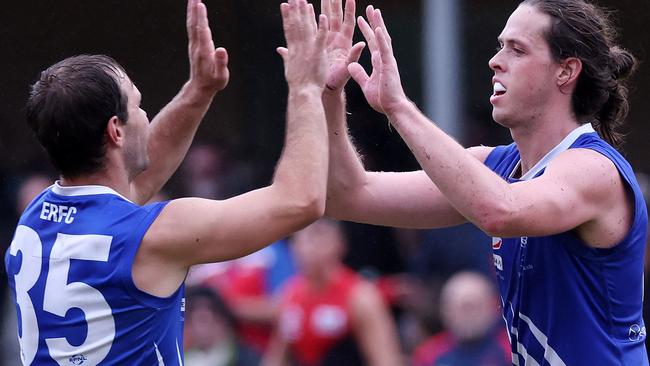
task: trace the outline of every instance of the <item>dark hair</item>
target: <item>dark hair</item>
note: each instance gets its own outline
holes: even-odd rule
[[[105,132],[108,121],[115,115],[124,123],[128,121],[127,104],[127,97],[122,91],[118,81],[121,74],[126,75],[123,68],[112,58],[102,55],[80,55],[65,59],[51,66],[41,73],[39,80],[32,85],[27,105],[27,122],[57,170],[65,177],[75,177],[96,172],[104,166],[105,146]]]
[[[192,312],[195,306],[195,303],[201,299],[206,300],[209,304],[210,310],[215,314],[223,318],[231,329],[237,329],[238,325],[238,321],[234,314],[230,308],[219,294],[218,292],[210,288],[203,286],[193,286],[187,288],[185,295],[186,305],[186,312],[188,313]]]
[[[521,3],[531,5],[551,17],[551,25],[545,36],[555,60],[560,61],[570,57],[581,59],[582,67],[572,99],[573,111],[578,119],[592,119],[595,128],[603,138],[615,147],[619,147],[622,141],[623,135],[615,130],[622,124],[629,110],[627,78],[633,73],[636,67],[636,59],[631,53],[616,45],[617,33],[609,18],[609,13],[597,6],[582,0],[526,0]]]

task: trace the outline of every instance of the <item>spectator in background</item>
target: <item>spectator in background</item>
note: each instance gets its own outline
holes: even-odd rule
[[[206,286],[220,293],[227,304],[233,311],[234,315],[238,320],[237,329],[240,340],[262,354],[267,346],[271,333],[276,312],[277,303],[276,298],[282,286],[295,272],[295,264],[286,240],[280,240],[261,250],[241,258],[225,262],[193,266],[186,282],[189,284]]]
[[[230,159],[217,145],[206,143],[198,143],[191,147],[182,166],[182,188],[184,196],[192,196],[211,199],[225,199],[253,189],[252,176],[249,166],[239,161]]]
[[[511,365],[510,345],[499,313],[497,292],[490,280],[481,273],[468,271],[458,273],[449,279],[443,287],[441,294],[440,314],[442,322],[447,330],[431,336],[416,349],[413,356],[413,366],[504,366]]]
[[[346,245],[339,223],[328,219],[322,219],[292,236],[292,247],[300,273],[290,280],[282,297],[277,328],[265,358],[265,366],[288,365],[315,366],[338,365],[381,365],[394,366],[400,364],[400,355],[397,336],[387,306],[383,302],[378,289],[341,264]]]
[[[20,215],[34,198],[55,181],[51,178],[41,173],[33,173],[25,178],[18,188],[16,199],[16,209],[17,215]]]
[[[17,325],[16,322],[16,310],[11,301],[12,296],[7,295],[0,298],[0,316],[2,316],[2,326],[0,340],[0,365],[16,365],[21,363],[19,352],[20,348],[16,334]],[[34,198],[46,188],[52,184],[54,180],[45,173],[38,172],[34,172],[23,178],[16,190],[15,195],[15,220],[17,221],[20,215]],[[4,268],[0,272],[2,276],[0,284],[0,294],[4,295],[7,291],[7,287],[6,274]],[[2,254],[7,249],[2,245]]]
[[[258,366],[260,361],[260,355],[240,342],[236,334],[237,321],[234,315],[220,296],[215,292],[205,287],[195,287],[187,289],[186,298],[186,306],[184,335],[185,363],[192,366]]]

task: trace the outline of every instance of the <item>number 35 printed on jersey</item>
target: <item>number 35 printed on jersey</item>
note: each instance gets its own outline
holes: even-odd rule
[[[42,296],[43,301],[42,310],[64,318],[69,309],[77,308],[83,311],[87,324],[87,334],[83,343],[78,346],[71,345],[65,337],[45,339],[49,354],[59,365],[70,365],[70,359],[76,357],[84,357],[84,365],[97,365],[108,355],[115,335],[115,323],[110,307],[101,293],[86,283],[78,282],[67,283],[71,259],[107,262],[109,255],[112,237],[104,235],[71,235],[58,233],[50,254],[45,286],[43,294],[32,294],[33,297]],[[22,263],[19,271],[15,276],[16,301],[20,310],[20,322],[22,331],[19,337],[24,365],[32,364],[38,350],[39,338],[39,325],[33,300],[28,293],[36,284],[43,270],[43,246],[39,235],[32,229],[21,224],[17,229],[10,248],[10,254],[16,256],[22,252]]]

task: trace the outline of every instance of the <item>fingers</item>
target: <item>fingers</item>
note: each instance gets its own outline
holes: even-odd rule
[[[350,39],[352,38],[354,33],[355,21],[356,7],[355,0],[347,0],[345,6],[345,14],[343,22],[342,31],[345,36]]]
[[[306,23],[307,23],[309,27],[311,32],[315,32],[318,30],[319,24],[316,23],[315,17],[315,13],[314,9],[313,4],[309,3],[306,6],[307,12],[302,14],[305,18],[303,18],[305,22]],[[319,23],[320,21],[320,16],[319,18]]]
[[[321,0],[321,14],[328,16],[328,19],[329,17],[331,22],[331,0]]]
[[[348,71],[357,84],[363,89],[370,78],[366,72],[360,64],[355,62],[348,65]]]
[[[316,40],[316,46],[320,49],[324,49],[326,41],[329,28],[330,28],[328,16],[320,13],[318,21],[318,32]]]
[[[290,16],[290,5],[287,3],[281,3],[280,8],[281,10],[283,29],[284,34],[287,44],[291,43],[293,35],[291,28],[292,26]]]
[[[374,71],[379,68],[381,63],[378,44],[374,30],[370,26],[362,16],[358,18],[359,27],[367,42],[371,55],[371,60]]]
[[[330,16],[331,18],[331,23],[332,31],[339,32],[341,29],[343,21],[343,15],[342,0],[321,0],[326,2],[328,1],[332,1],[331,12]]]
[[[284,47],[278,47],[277,46],[276,51],[282,58],[285,63],[286,63],[287,58],[288,54],[288,49]]]
[[[376,28],[378,27],[382,29],[383,33],[388,45],[391,49],[392,51],[392,40],[388,32],[388,30],[383,19],[382,13],[381,13],[380,9],[376,9],[374,13],[375,19],[375,20],[378,25],[372,27]]]
[[[359,42],[353,46],[350,50],[349,52],[347,61],[349,64],[358,62],[363,50],[365,47],[365,43],[363,42]]]
[[[198,0],[187,0],[186,21],[186,26],[189,40],[192,40],[196,38],[196,5]]]
[[[307,25],[307,27],[311,27],[311,22],[307,21],[306,23],[304,19],[307,19],[309,13],[307,12],[309,11],[307,3],[301,0],[297,1],[297,6],[299,14],[299,23],[297,23],[301,26]]]
[[[375,8],[370,4],[366,9],[366,15],[370,26],[374,33],[374,29],[381,28],[387,41],[392,50],[392,41],[384,21],[380,10]]]
[[[375,34],[379,48],[379,53],[381,57],[382,62],[387,63],[396,63],[392,50],[384,32],[384,30],[380,28],[375,28]]]
[[[199,1],[196,7],[196,33],[199,46],[203,52],[213,52],[215,48],[212,38],[211,32],[208,21],[207,14],[207,8],[203,3]]]
[[[284,33],[287,44],[291,49],[290,44],[304,38],[314,36],[321,31],[319,29],[320,25],[316,22],[314,9],[312,4],[308,4],[305,0],[289,0],[290,2],[281,4],[281,9]]]
[[[226,49],[222,47],[220,47],[215,50],[216,65],[217,63],[217,70],[222,70],[227,67],[229,59],[229,57]]]
[[[363,17],[359,16],[358,21],[359,28],[361,31],[366,41],[371,52],[377,49],[376,40],[373,29],[371,27]]]

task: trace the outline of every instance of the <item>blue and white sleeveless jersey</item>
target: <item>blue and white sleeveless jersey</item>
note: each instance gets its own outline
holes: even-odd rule
[[[184,290],[182,286],[168,298],[155,297],[140,290],[134,284],[131,273],[135,255],[145,234],[166,203],[157,203],[141,207],[127,200],[109,188],[101,186],[65,187],[55,184],[39,195],[27,208],[20,219],[12,243],[5,256],[5,264],[16,304],[21,355],[25,365],[53,366],[94,365],[182,365]]]
[[[616,166],[634,204],[633,224],[624,239],[612,249],[591,249],[571,231],[542,237],[493,238],[493,253],[503,310],[503,314],[511,340],[514,365],[577,365],[604,366],[627,365],[641,366],[649,365],[644,344],[646,330],[642,316],[643,286],[643,261],[647,232],[648,218],[645,203],[631,167],[618,152],[599,137],[588,123],[573,131],[524,176],[517,180],[512,177],[520,162],[520,156],[515,144],[496,147],[486,160],[487,166],[511,183],[536,177],[542,174],[548,163],[560,153],[570,148],[592,149],[610,159]]]

